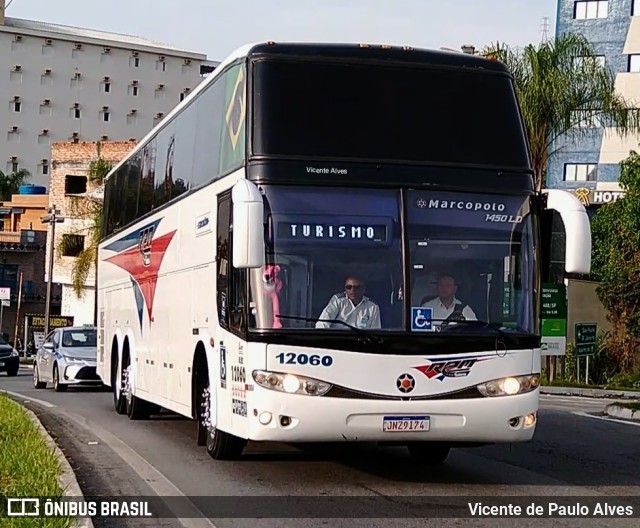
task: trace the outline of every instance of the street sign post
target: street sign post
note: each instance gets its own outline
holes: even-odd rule
[[[596,351],[597,325],[596,323],[575,323],[575,342],[577,361],[577,367],[579,372],[579,367],[580,357],[586,357],[586,369],[585,378],[587,385],[589,379],[588,375],[589,369],[589,356],[594,355]]]

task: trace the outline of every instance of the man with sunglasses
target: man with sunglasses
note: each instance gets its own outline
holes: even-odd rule
[[[316,324],[316,328],[346,328],[338,323],[332,323],[326,320],[339,320],[358,328],[381,328],[380,313],[378,305],[365,296],[366,290],[364,281],[360,278],[356,276],[349,276],[345,282],[345,291],[334,295],[320,315],[319,320]]]

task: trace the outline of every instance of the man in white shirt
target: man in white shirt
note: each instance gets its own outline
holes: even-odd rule
[[[458,287],[453,276],[447,274],[443,274],[438,277],[437,286],[438,297],[422,304],[422,307],[427,307],[432,309],[432,318],[434,324],[440,326],[458,320],[477,320],[476,315],[468,305],[463,305],[462,302],[455,297]]]
[[[378,305],[365,296],[366,289],[364,281],[355,276],[349,276],[345,282],[345,291],[337,294],[333,295],[329,302],[320,315],[319,319],[316,323],[316,328],[341,328],[346,329],[346,327],[338,323],[332,323],[324,320],[332,319],[336,319],[358,328],[381,328],[380,314]]]

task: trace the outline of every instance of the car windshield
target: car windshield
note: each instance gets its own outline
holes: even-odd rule
[[[63,331],[62,344],[63,347],[92,347],[97,346],[96,333],[96,329],[77,329],[75,330],[67,330]]]
[[[0,335],[0,347],[1,345],[5,345],[9,344],[7,342],[1,334]]]

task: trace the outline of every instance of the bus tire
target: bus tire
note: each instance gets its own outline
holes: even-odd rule
[[[407,444],[407,445],[411,458],[422,465],[435,466],[443,464],[449,455],[451,449],[448,444],[437,442],[417,442]]]
[[[140,398],[130,394],[126,401],[126,413],[130,420],[144,420],[149,419],[151,412],[151,405],[146,401]]]
[[[122,370],[117,353],[114,357],[114,363],[112,369],[112,379],[114,407],[117,414],[126,414],[127,410],[126,400],[123,394],[123,387]]]
[[[149,419],[151,412],[152,406],[149,402],[134,395],[134,387],[132,382],[130,361],[128,355],[126,355],[126,366],[125,370],[126,376],[124,395],[126,409],[126,413],[130,420],[144,420]]]
[[[208,454],[213,458],[217,460],[237,460],[242,454],[247,442],[246,440],[220,430],[208,420],[211,409],[210,383],[207,377],[200,386],[198,390],[198,445],[202,445],[203,439]]]

